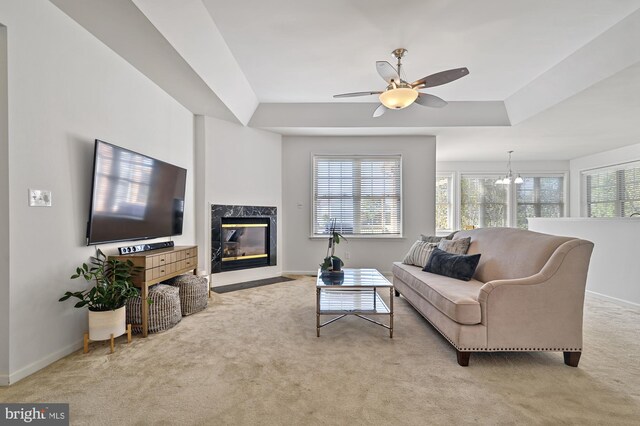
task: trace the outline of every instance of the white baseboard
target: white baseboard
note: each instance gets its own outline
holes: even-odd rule
[[[586,290],[586,292],[596,297],[610,301],[616,302],[620,304],[637,308],[640,307],[640,304],[625,300],[606,295],[592,291],[588,290]]]
[[[61,349],[46,356],[41,359],[30,364],[10,374],[6,379],[6,385],[13,384],[22,379],[46,367],[56,361],[74,352],[83,347],[83,340],[81,339]],[[0,376],[0,385],[4,384],[3,376]]]
[[[4,374],[0,374],[0,386],[7,386],[10,384],[9,380],[9,376]]]

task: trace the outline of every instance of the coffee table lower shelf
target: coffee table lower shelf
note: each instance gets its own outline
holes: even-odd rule
[[[335,290],[317,288],[316,294],[317,300],[317,337],[320,337],[320,328],[328,325],[348,315],[352,315],[368,321],[385,328],[389,330],[389,336],[393,339],[393,288],[390,289],[391,307],[388,307],[375,288],[354,288]],[[368,317],[373,315],[385,315],[389,317],[389,323],[388,325]],[[327,321],[321,324],[321,315],[339,315]]]

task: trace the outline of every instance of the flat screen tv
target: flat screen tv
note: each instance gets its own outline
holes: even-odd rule
[[[130,150],[96,139],[95,144],[91,203],[87,233],[87,245],[111,242],[139,240],[178,235],[182,233],[183,224],[186,170],[176,166]]]

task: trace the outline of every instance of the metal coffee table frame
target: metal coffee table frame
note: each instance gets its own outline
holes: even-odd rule
[[[374,269],[345,269],[344,279],[328,278],[323,279],[319,269],[316,285],[316,319],[317,337],[320,337],[320,329],[348,315],[353,315],[385,328],[389,330],[389,337],[393,339],[393,285],[378,271]],[[390,297],[388,307],[378,292],[377,289],[388,289]],[[389,316],[389,325],[385,324],[368,317],[384,315]],[[321,315],[337,315],[337,316],[321,324]]]

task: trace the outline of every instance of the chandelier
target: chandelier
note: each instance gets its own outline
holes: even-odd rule
[[[514,174],[511,168],[511,157],[514,150],[509,150],[508,153],[507,174],[503,177],[497,179],[495,184],[500,185],[508,185],[512,183],[512,182],[516,184],[520,184],[524,182],[523,178],[518,174],[514,179]]]

